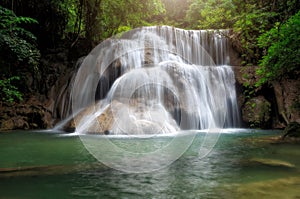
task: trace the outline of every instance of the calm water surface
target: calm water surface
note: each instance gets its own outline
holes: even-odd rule
[[[204,158],[198,158],[199,144],[203,138],[203,133],[198,133],[193,144],[185,154],[169,166],[163,169],[148,173],[131,174],[109,168],[97,161],[85,148],[78,136],[64,136],[60,133],[50,132],[9,132],[0,134],[0,198],[26,198],[30,199],[39,198],[147,198],[252,198],[256,197],[263,198],[300,198],[300,145],[292,144],[270,144],[264,141],[269,137],[279,135],[281,131],[268,131],[237,129],[222,133],[216,145],[209,155]],[[162,138],[151,138],[153,142],[160,142]],[[125,138],[122,142],[128,142]],[[130,142],[136,142],[132,138]]]

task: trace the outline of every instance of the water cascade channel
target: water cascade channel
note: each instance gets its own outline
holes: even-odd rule
[[[135,29],[106,40],[93,49],[90,54],[86,57],[69,85],[69,95],[62,105],[66,107],[62,115],[73,119],[73,123],[78,133],[87,133],[127,135],[133,134],[142,135],[164,134],[181,130],[235,127],[239,126],[239,116],[236,98],[234,73],[230,65],[228,50],[228,39],[224,35],[228,34],[228,30],[186,30],[165,26],[154,26]]]

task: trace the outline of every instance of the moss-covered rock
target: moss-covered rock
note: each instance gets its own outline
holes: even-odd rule
[[[285,139],[287,137],[293,137],[300,138],[300,124],[296,122],[292,122],[288,124],[286,128],[285,128],[283,132],[284,134],[282,138]]]
[[[242,106],[242,111],[243,121],[247,123],[250,127],[263,128],[269,128],[271,124],[271,103],[268,101],[262,96],[258,96],[247,100],[243,107]]]

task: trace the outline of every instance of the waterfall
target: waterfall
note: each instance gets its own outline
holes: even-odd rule
[[[142,134],[163,134],[188,129],[201,129],[231,127],[237,127],[239,123],[239,116],[235,90],[235,79],[233,71],[229,65],[228,40],[224,35],[228,34],[228,30],[186,30],[165,26],[156,26],[154,27],[143,27],[118,35],[103,42],[93,49],[80,66],[72,84],[70,95],[73,116],[77,131],[81,133]]]

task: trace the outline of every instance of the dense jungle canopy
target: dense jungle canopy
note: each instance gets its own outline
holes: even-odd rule
[[[79,41],[84,41],[86,53],[103,40],[115,34],[141,26],[158,25],[169,25],[187,29],[233,29],[230,37],[243,59],[243,65],[260,65],[258,73],[261,77],[257,83],[257,87],[269,81],[291,75],[299,75],[300,51],[300,14],[299,10],[300,4],[299,0],[184,0],[50,0],[1,0],[0,5],[0,95],[2,101],[9,102],[21,100],[24,93],[37,92],[38,88],[24,88],[24,73],[32,73],[35,77],[33,82],[43,78],[44,70],[40,64],[40,60],[46,50],[64,45],[72,49]]]

